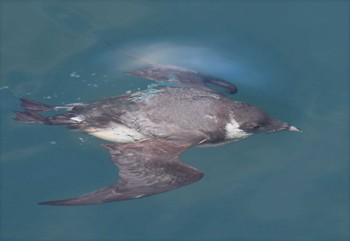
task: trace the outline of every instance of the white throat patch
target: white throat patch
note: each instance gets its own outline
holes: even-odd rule
[[[236,140],[245,138],[251,135],[251,134],[244,131],[239,128],[239,124],[232,118],[231,118],[229,123],[227,123],[225,127],[226,135],[226,139],[231,140]]]

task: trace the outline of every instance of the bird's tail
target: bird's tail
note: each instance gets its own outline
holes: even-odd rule
[[[20,106],[24,108],[24,111],[14,111],[16,115],[14,119],[21,122],[34,123],[43,123],[47,122],[47,118],[38,113],[48,111],[54,109],[54,106],[52,106],[45,104],[32,100],[24,98],[20,98],[21,102]]]
[[[52,110],[56,110],[62,107],[48,105],[32,100],[24,98],[20,98],[21,102],[20,106],[25,110],[21,111],[14,111],[16,115],[14,119],[17,121],[29,123],[41,123],[49,125],[67,125],[72,124],[75,122],[70,119],[68,115],[62,114],[57,115],[50,117],[45,117],[44,115],[40,114],[40,112],[44,112]],[[72,108],[70,107],[63,107],[64,108]]]

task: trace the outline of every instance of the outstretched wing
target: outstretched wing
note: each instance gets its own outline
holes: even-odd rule
[[[172,190],[192,183],[199,180],[203,175],[203,173],[192,167],[181,162],[178,158],[179,154],[189,147],[189,144],[183,144],[161,139],[154,139],[130,144],[116,145],[112,144],[104,145],[108,150],[114,163],[119,168],[119,182],[113,185],[72,199],[43,202],[38,204],[55,205],[83,205],[98,204],[107,202],[132,199],[139,198]]]

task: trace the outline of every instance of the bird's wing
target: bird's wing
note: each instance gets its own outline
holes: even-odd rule
[[[203,173],[192,167],[181,162],[178,158],[181,153],[191,145],[157,138],[137,143],[119,145],[113,144],[104,145],[108,150],[114,163],[119,168],[119,182],[113,185],[72,199],[42,202],[38,204],[55,205],[82,205],[99,204],[107,202],[132,199],[139,198],[172,190],[192,183],[199,180],[203,175]]]
[[[199,88],[203,88],[210,89],[210,85],[215,85],[226,89],[229,93],[234,94],[237,92],[237,87],[231,83],[222,79],[215,77],[207,75],[188,69],[178,67],[174,66],[164,65],[156,65],[154,66],[142,68],[126,72],[129,74],[151,80],[159,82],[169,82],[177,84],[192,86]]]
[[[131,75],[155,81],[160,82],[169,82],[177,84],[193,86],[197,88],[204,88],[209,89],[211,85],[215,85],[226,89],[229,93],[234,94],[237,92],[237,87],[233,84],[225,80],[215,77],[203,74],[194,70],[170,65],[158,64],[158,63],[134,56],[127,52],[122,52],[131,58],[135,59],[144,63],[148,66],[134,70],[125,72]]]

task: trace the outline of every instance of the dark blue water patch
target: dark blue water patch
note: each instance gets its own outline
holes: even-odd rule
[[[132,77],[123,72],[119,67],[120,59],[128,57],[119,54],[119,55],[104,42],[100,42],[83,52],[76,54],[65,60],[57,66],[44,77],[52,80],[48,83],[47,88],[51,92],[50,95],[52,95],[52,89],[54,89],[57,95],[64,96],[65,102],[79,102],[79,99],[83,101],[123,94],[128,90],[134,91],[142,88],[146,88],[149,81]]]
[[[34,94],[40,92],[42,86],[40,82],[42,76],[31,73],[25,71],[17,70],[18,71],[13,71],[5,73],[4,76],[3,80],[3,84],[8,87],[8,91],[10,91],[13,95],[18,97],[28,95]]]
[[[42,4],[41,6],[42,12],[47,16],[47,20],[51,22],[51,25],[55,26],[65,32],[68,31],[75,35],[81,35],[87,37],[92,35],[93,28],[90,22],[87,17],[80,12],[73,8],[69,6],[55,3],[51,3],[47,4]]]

